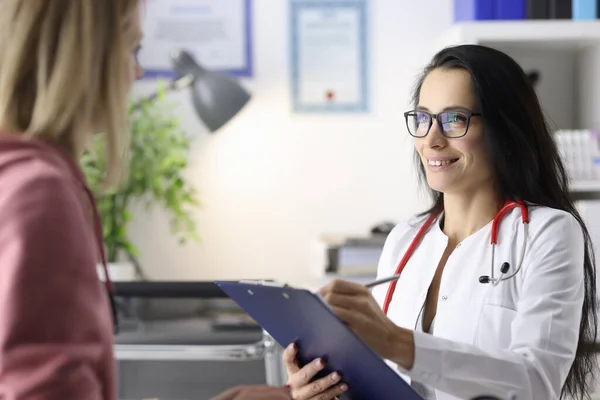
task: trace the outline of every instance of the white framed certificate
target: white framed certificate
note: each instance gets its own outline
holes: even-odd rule
[[[144,77],[150,79],[161,77],[171,78],[176,76],[171,63],[171,55],[174,50],[185,50],[191,53],[199,64],[207,69],[247,77],[252,76],[252,24],[251,0],[150,0],[145,3],[142,13],[144,37],[138,59],[145,72]]]
[[[291,84],[293,108],[294,112],[309,112],[354,113],[369,112],[369,86],[367,24],[367,0],[291,0]]]

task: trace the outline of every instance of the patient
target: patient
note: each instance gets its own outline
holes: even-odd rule
[[[101,131],[106,135],[108,160],[107,183],[116,183],[128,136],[127,117],[129,92],[133,82],[143,74],[135,58],[141,38],[138,0],[0,0],[0,156],[0,399],[23,400],[116,400],[113,322],[107,290],[98,279],[96,266],[103,253],[102,229],[94,201],[77,161],[93,133]],[[287,389],[255,386],[236,388],[219,396],[217,400],[290,399]]]

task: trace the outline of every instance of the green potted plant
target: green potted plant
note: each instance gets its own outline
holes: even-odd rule
[[[198,240],[195,221],[190,213],[191,209],[200,205],[195,188],[185,179],[183,172],[187,168],[190,139],[182,129],[173,109],[174,105],[166,101],[164,84],[160,84],[157,96],[151,100],[144,100],[136,104],[132,102],[129,109],[131,133],[131,137],[126,174],[121,185],[115,188],[104,189],[103,179],[106,168],[106,158],[103,135],[96,135],[89,150],[82,155],[81,164],[91,189],[95,194],[103,227],[103,233],[108,263],[114,266],[124,261],[132,264],[139,278],[144,279],[143,271],[137,261],[138,249],[133,245],[128,236],[128,224],[131,220],[130,207],[133,202],[143,202],[148,210],[155,206],[162,207],[167,213],[170,219],[171,233],[176,236],[182,245],[189,239]]]

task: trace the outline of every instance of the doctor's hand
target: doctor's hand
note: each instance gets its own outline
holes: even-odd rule
[[[287,386],[291,389],[292,398],[295,400],[327,400],[336,399],[336,396],[345,392],[348,388],[345,384],[340,382],[340,375],[334,372],[322,378],[312,381],[315,375],[325,367],[324,360],[318,359],[314,360],[303,367],[300,367],[296,358],[297,350],[296,346],[293,342],[285,350],[283,354],[283,361],[286,367],[288,378]]]
[[[396,325],[387,317],[369,291],[365,286],[352,282],[341,280],[334,280],[319,291],[320,295],[342,321],[346,323],[349,328],[374,351],[381,357],[395,362],[406,369],[411,369],[414,361],[414,340],[412,331],[401,328]]]

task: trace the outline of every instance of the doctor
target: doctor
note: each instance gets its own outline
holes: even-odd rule
[[[434,205],[423,214],[396,226],[388,237],[380,259],[378,277],[393,276],[404,258],[406,262],[398,281],[374,287],[372,295],[363,285],[336,280],[319,291],[343,321],[426,399],[444,400],[465,399],[486,395],[523,400],[555,400],[563,394],[581,400],[588,392],[595,360],[581,349],[584,343],[596,340],[595,272],[592,245],[586,229],[569,195],[566,174],[532,85],[518,64],[502,52],[481,46],[465,45],[445,49],[436,54],[418,82],[414,96],[414,110],[405,113],[408,131],[413,136],[417,168],[430,189]],[[345,391],[342,377],[335,373],[312,383],[313,375],[324,366],[321,359],[302,367],[296,362],[293,343],[284,353],[293,399],[331,399]],[[407,249],[418,238],[412,253]],[[491,239],[498,239],[493,251]],[[506,205],[505,214],[498,213]]]

